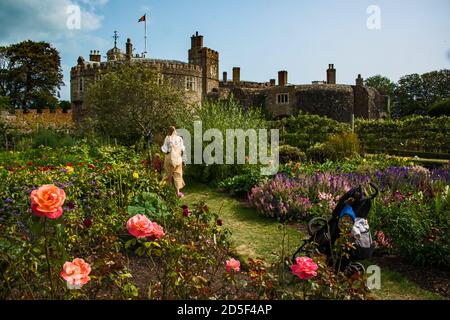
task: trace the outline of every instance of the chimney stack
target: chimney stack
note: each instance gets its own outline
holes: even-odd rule
[[[356,86],[363,86],[364,84],[364,80],[361,76],[361,74],[358,74],[358,76],[356,80]]]
[[[270,79],[270,86],[275,86],[276,84],[276,80],[274,79]]]
[[[227,72],[223,72],[223,82],[226,83],[227,83]]]
[[[235,83],[239,83],[240,81],[240,67],[234,67],[233,70],[233,82]]]
[[[97,62],[101,62],[101,56],[98,50],[91,50],[90,52],[89,61]]]
[[[278,74],[278,82],[279,86],[286,86],[288,82],[288,72],[286,71],[279,71]]]
[[[192,34],[191,41],[191,49],[197,48],[199,49],[203,47],[203,36],[201,35],[199,35],[198,30],[193,36]]]
[[[329,66],[327,70],[327,84],[336,84],[336,69],[334,68],[334,64],[329,64]]]
[[[132,46],[131,39],[129,38],[127,38],[126,47],[126,56],[128,60],[131,60],[132,58]]]

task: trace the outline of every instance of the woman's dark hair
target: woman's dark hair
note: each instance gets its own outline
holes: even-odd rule
[[[168,130],[168,136],[171,136],[176,129],[174,126],[170,126]]]

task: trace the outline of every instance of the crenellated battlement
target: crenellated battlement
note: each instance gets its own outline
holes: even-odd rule
[[[192,64],[185,63],[180,61],[170,60],[148,59],[138,58],[134,58],[131,63],[138,63],[143,64],[151,68],[178,71],[187,71],[191,72],[200,73],[202,70],[201,66]],[[111,61],[107,62],[87,62],[83,64],[78,65],[71,68],[71,76],[86,74],[94,74],[98,71],[105,70],[110,67],[114,68],[114,66],[123,64],[124,63],[129,63],[126,61]]]

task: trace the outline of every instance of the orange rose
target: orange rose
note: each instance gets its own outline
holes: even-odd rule
[[[43,185],[38,189],[32,191],[31,196],[32,210],[35,215],[42,217],[46,217],[52,219],[57,219],[62,215],[63,211],[62,206],[65,200],[65,191],[53,185]]]
[[[67,286],[68,284],[69,289],[79,289],[87,283],[90,279],[89,275],[91,271],[90,265],[80,258],[76,258],[71,262],[66,262],[63,266],[63,271],[59,274],[63,279],[67,281]]]

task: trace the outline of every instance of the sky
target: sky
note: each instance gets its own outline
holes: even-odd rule
[[[312,81],[325,80],[328,64],[333,63],[337,71],[337,83],[352,84],[359,73],[365,78],[380,74],[394,81],[407,74],[426,72],[450,67],[450,0],[442,0],[217,0],[0,0],[0,46],[27,40],[50,42],[61,54],[65,86],[61,88],[61,99],[69,100],[70,68],[75,65],[79,55],[88,60],[90,50],[99,50],[103,57],[114,44],[113,31],[117,30],[119,34],[118,46],[124,51],[126,39],[131,37],[136,53],[144,52],[144,24],[137,21],[143,14],[147,13],[148,47],[148,57],[187,61],[187,52],[190,46],[190,36],[197,31],[204,36],[204,45],[220,52],[220,75],[226,70],[231,78],[232,68],[236,66],[241,67],[241,80],[264,82],[277,77],[278,70],[287,70],[290,84],[308,84]],[[80,8],[80,20],[76,19],[73,8]]]

